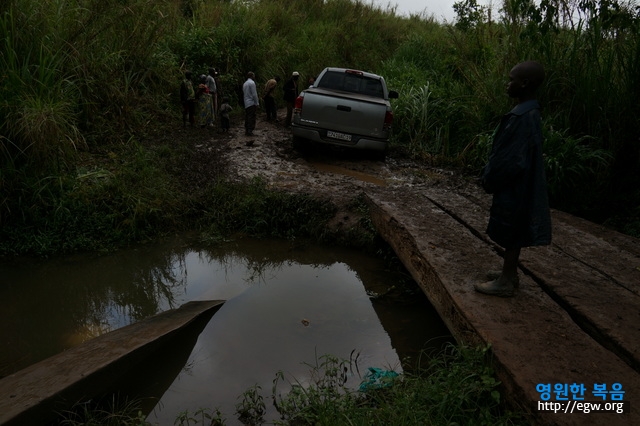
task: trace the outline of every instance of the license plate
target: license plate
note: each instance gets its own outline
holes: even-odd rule
[[[351,141],[352,137],[352,135],[331,131],[327,131],[327,137],[341,140],[346,141]]]

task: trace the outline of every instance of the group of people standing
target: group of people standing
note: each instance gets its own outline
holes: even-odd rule
[[[229,131],[229,114],[232,109],[226,96],[222,98],[218,76],[218,71],[214,68],[210,68],[207,75],[200,75],[195,86],[192,71],[186,71],[180,89],[180,94],[182,107],[183,127],[187,127],[187,122],[193,127],[199,126],[203,128],[214,125],[217,115],[220,119],[222,132]],[[277,115],[276,90],[281,80],[280,76],[275,76],[267,81],[262,92],[259,97],[254,72],[247,72],[247,78],[242,87],[242,98],[245,111],[245,133],[248,137],[253,135],[257,116],[257,110],[260,105],[260,97],[264,102],[268,122],[279,122]],[[286,103],[287,111],[284,126],[290,128],[295,101],[300,91],[299,82],[300,74],[295,70],[283,86],[283,99]],[[313,84],[312,78],[308,84]]]
[[[259,100],[254,72],[248,72],[246,80],[243,85],[243,94],[245,113],[245,135],[251,136],[255,128],[257,107],[259,106]],[[291,76],[285,83],[283,87],[283,99],[287,105],[287,113],[285,123],[285,127],[289,127],[291,124],[295,100],[298,96],[299,92],[299,80],[300,74],[295,70]],[[264,102],[268,122],[278,122],[276,100],[274,94],[278,85],[281,80],[279,76],[275,76],[266,82],[262,95]]]
[[[216,115],[220,113],[224,130],[225,118],[228,120],[228,100],[221,98],[221,93],[218,72],[215,68],[209,68],[208,75],[199,75],[197,87],[194,87],[193,80],[193,75],[191,71],[186,71],[180,87],[180,95],[182,107],[183,127],[186,127],[188,121],[192,127],[198,126],[203,128],[209,126],[214,126]]]

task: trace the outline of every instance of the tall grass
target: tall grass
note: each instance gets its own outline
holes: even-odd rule
[[[567,135],[566,131],[562,132],[556,130],[551,126],[545,126],[544,141],[545,162],[550,199],[556,205],[562,208],[569,208],[573,205],[583,205],[588,204],[589,195],[603,190],[603,184],[607,179],[608,167],[612,160],[611,152],[593,145],[598,141],[590,137],[577,138]],[[585,193],[584,187],[590,188],[592,193]]]
[[[10,0],[0,17],[1,66],[3,70],[0,89],[3,96],[0,104],[0,226],[34,226],[34,220],[58,215],[57,205],[64,192],[74,186],[60,184],[73,180],[79,152],[91,147],[102,147],[114,142],[127,143],[133,133],[143,133],[146,126],[158,117],[171,75],[166,74],[176,61],[153,47],[167,32],[168,13],[160,8],[170,6],[171,2],[138,1],[125,4],[118,2],[59,0],[40,2],[25,0]]]
[[[418,42],[425,49],[399,47],[393,60],[395,65],[389,71],[406,69],[406,62],[417,65],[427,81],[406,88],[397,102],[398,116],[394,144],[399,147],[409,146],[412,153],[429,153],[431,159],[444,163],[463,164],[477,173],[486,161],[487,149],[486,136],[511,107],[504,90],[510,68],[520,61],[534,59],[543,63],[547,72],[547,79],[539,94],[543,110],[545,134],[549,136],[548,169],[554,205],[596,219],[611,213],[605,210],[612,198],[619,200],[626,197],[631,204],[640,202],[633,191],[624,190],[640,183],[640,134],[634,124],[640,108],[632,98],[638,90],[640,77],[640,14],[631,4],[605,1],[585,2],[568,9],[555,8],[550,2],[535,3],[525,0],[511,0],[504,3],[500,19],[490,21],[487,14],[460,17],[463,25],[451,27],[448,36],[438,38],[441,43]],[[459,13],[472,13],[476,8],[460,8]],[[406,44],[411,47],[416,44],[414,35]],[[417,52],[429,52],[422,57]]]
[[[0,17],[0,32],[3,36],[1,40],[3,54],[0,57],[0,66],[3,70],[2,87],[3,96],[0,105],[0,113],[3,119],[0,125],[3,137],[0,141],[0,157],[9,167],[18,167],[25,164],[42,168],[57,170],[64,165],[76,146],[82,143],[82,136],[75,122],[75,114],[73,98],[76,93],[73,77],[65,73],[66,54],[60,50],[61,41],[54,34],[50,35],[42,29],[49,26],[51,20],[46,11],[34,8],[25,10],[11,9]],[[40,39],[39,43],[33,43],[33,39]]]
[[[140,148],[135,142],[150,137],[157,128],[169,127],[179,121],[178,85],[185,68],[199,75],[212,66],[220,69],[222,90],[237,104],[237,91],[249,70],[256,72],[259,85],[275,75],[285,78],[295,69],[306,79],[332,64],[383,73],[391,88],[400,91],[400,99],[394,100],[395,126],[392,149],[436,163],[458,165],[477,173],[486,158],[487,136],[511,105],[503,89],[509,70],[518,60],[537,59],[545,65],[548,77],[540,93],[546,133],[552,136],[553,145],[573,147],[574,155],[552,155],[551,185],[555,194],[582,193],[589,196],[575,199],[566,209],[579,212],[601,205],[621,204],[640,182],[639,135],[636,123],[640,107],[635,98],[640,88],[640,19],[637,11],[626,4],[607,0],[580,3],[572,10],[555,8],[551,2],[507,1],[498,17],[492,16],[471,0],[458,10],[460,25],[439,23],[427,17],[399,18],[392,8],[376,8],[361,1],[338,0],[320,1],[262,0],[258,1],[108,0],[7,0],[0,9],[0,94],[0,227],[33,228],[36,210],[40,221],[51,223],[61,218],[61,200],[78,185],[78,168],[87,156],[130,149],[132,159]],[[113,198],[132,202],[140,196],[133,180],[124,180]],[[158,172],[151,187],[171,190]],[[131,212],[131,203],[112,203]],[[592,181],[602,182],[600,191],[593,191]],[[141,222],[127,219],[112,224],[131,223]],[[157,199],[172,200],[168,194]]]

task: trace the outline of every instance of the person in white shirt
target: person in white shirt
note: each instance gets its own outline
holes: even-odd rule
[[[259,102],[256,85],[254,79],[256,75],[252,72],[248,72],[247,79],[243,85],[243,93],[245,112],[245,134],[248,136],[252,136],[255,128],[256,120],[256,113]]]
[[[206,84],[212,97],[213,105],[213,114],[215,118],[218,108],[218,98],[217,87],[214,76],[215,74],[215,68],[209,68],[208,73],[209,73],[206,78]]]

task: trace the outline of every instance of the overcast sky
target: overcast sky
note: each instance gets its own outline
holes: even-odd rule
[[[426,11],[427,16],[432,16],[441,21],[445,20],[452,23],[455,19],[456,15],[453,9],[453,4],[462,0],[372,0],[374,4],[384,8],[388,5],[397,5],[396,13],[402,15],[419,14]],[[478,0],[477,4],[486,5],[492,2],[494,6],[500,4],[502,0]],[[363,2],[368,4],[368,1]]]

